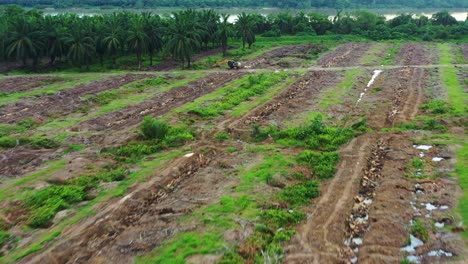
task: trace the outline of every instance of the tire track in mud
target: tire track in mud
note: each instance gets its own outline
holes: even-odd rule
[[[49,96],[44,96],[36,99],[19,102],[12,105],[8,105],[0,109],[0,122],[5,123],[16,123],[25,118],[31,118],[42,121],[48,120],[53,116],[64,116],[76,111],[85,101],[80,97],[90,94],[94,94],[108,90],[113,89],[137,80],[147,78],[153,76],[148,74],[128,74],[120,76],[114,77],[105,80],[79,85],[71,89],[57,92],[56,94]]]
[[[357,229],[362,243],[367,244],[366,237],[371,236],[377,237],[379,232],[372,229],[368,230],[365,225],[373,226],[368,219],[375,219],[373,215],[374,209],[373,204],[362,208],[364,200],[356,196],[360,192],[357,181],[366,182],[369,171],[378,171],[378,168],[372,168],[366,163],[377,164],[373,160],[375,156],[375,149],[379,149],[379,142],[386,142],[392,137],[392,133],[381,136],[379,132],[371,132],[363,135],[355,139],[340,151],[343,157],[338,166],[338,170],[334,178],[323,184],[321,195],[313,206],[306,222],[298,228],[298,234],[287,244],[285,252],[285,263],[346,263],[364,260],[368,255],[357,254],[345,242],[346,237],[350,238],[353,229]],[[376,112],[354,107],[350,112],[363,111],[369,116],[373,116],[373,123],[377,130],[383,127],[393,124],[393,119],[411,120],[417,113],[420,104],[424,98],[422,86],[424,71],[420,69],[401,68],[384,73],[384,80],[378,80],[379,85],[383,85],[386,92],[379,94],[378,104],[386,104],[389,100],[392,105],[376,107],[381,111]],[[382,202],[379,192],[381,180],[375,184],[376,190],[372,197]],[[367,97],[376,96],[373,92],[365,97],[362,103],[371,103],[375,100]],[[381,256],[381,260],[393,259],[401,256],[389,255]],[[380,155],[381,159],[378,163],[385,164],[386,158]],[[354,220],[359,217],[359,221],[366,221],[358,224]],[[403,223],[400,223],[399,229],[404,229]],[[392,251],[392,254],[401,253],[398,251]],[[348,217],[355,212],[356,216]],[[366,214],[365,217],[356,213]],[[385,87],[390,85],[390,89]],[[393,222],[394,227],[397,222]]]
[[[157,216],[176,212],[170,206],[158,209],[153,208],[163,201],[178,188],[181,183],[194,176],[200,169],[208,166],[217,155],[216,149],[212,149],[204,154],[200,152],[195,153],[191,156],[184,156],[174,159],[167,168],[157,173],[147,182],[141,184],[124,197],[117,200],[115,199],[106,203],[105,207],[101,208],[97,215],[91,217],[63,232],[62,240],[37,255],[30,255],[17,263],[74,263],[102,261],[101,251],[115,243],[119,235],[131,228],[139,225],[140,221],[147,221],[147,217]],[[156,239],[151,241],[136,241],[132,246],[132,241],[128,244],[132,248],[126,252],[113,252],[121,258],[115,259],[116,263],[128,263],[128,259],[123,261],[121,257],[133,259],[134,255],[139,252],[148,252],[158,244],[160,240]],[[159,239],[166,238],[172,234],[160,235]],[[182,211],[178,213],[190,213],[187,211]],[[107,258],[114,258],[110,254]]]
[[[318,95],[322,89],[335,85],[341,81],[341,77],[336,72],[318,71],[312,71],[307,73],[298,80],[284,89],[267,102],[258,106],[247,114],[231,123],[227,122],[223,122],[224,127],[228,123],[227,128],[228,132],[237,134],[237,137],[243,137],[245,133],[250,133],[250,125],[255,124],[264,124],[269,122],[276,123],[281,120],[288,120],[292,114],[306,112],[308,107],[315,104],[317,102],[308,102],[318,96]]]
[[[332,180],[326,183],[321,189],[322,194],[319,199],[314,205],[312,212],[308,216],[307,223],[303,224],[297,231],[297,234],[285,249],[285,263],[336,263],[343,259],[345,252],[342,248],[343,241],[342,228],[344,218],[352,201],[354,194],[354,187],[351,183],[358,179],[368,154],[371,138],[365,135],[354,139],[341,151],[342,159],[339,164],[336,174]]]
[[[326,68],[333,67],[343,67],[359,65],[359,59],[365,55],[367,51],[369,51],[374,44],[368,43],[348,43],[339,47],[335,50],[325,55],[318,61],[318,65]]]
[[[114,130],[134,125],[140,122],[146,115],[158,116],[162,115],[177,107],[210,93],[220,88],[225,84],[231,81],[239,78],[247,74],[242,72],[224,72],[220,73],[212,73],[205,77],[201,78],[186,85],[174,88],[168,91],[159,94],[151,98],[146,100],[139,104],[126,107],[118,111],[111,112],[105,115],[80,123],[78,126],[84,130],[98,131],[107,130]]]

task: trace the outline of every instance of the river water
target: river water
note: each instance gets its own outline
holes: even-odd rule
[[[410,13],[419,16],[423,15],[431,18],[431,15],[441,10],[439,9],[425,9],[421,10],[415,9],[377,9],[373,10],[371,9],[370,11],[384,16],[387,20],[392,19],[402,13]],[[270,8],[263,8],[259,9],[217,9],[216,12],[230,14],[229,22],[235,22],[240,12],[253,13],[257,13],[266,16],[284,11],[280,9]],[[91,16],[99,14],[111,13],[116,11],[120,11],[123,9],[105,9],[101,10],[97,9],[67,9],[61,10],[49,9],[45,9],[44,12],[47,15],[55,15],[68,12],[71,13],[76,13],[80,16]],[[449,13],[459,21],[466,21],[468,14],[468,10],[458,9],[449,9]],[[331,20],[336,13],[336,11],[332,9],[312,9],[310,10],[292,10],[291,13],[295,13],[302,11],[306,13],[311,12],[315,12],[327,14]],[[182,9],[165,9],[161,10],[155,9],[147,9],[143,10],[131,9],[127,11],[135,12],[148,11],[161,15],[170,13],[175,11],[184,10]]]

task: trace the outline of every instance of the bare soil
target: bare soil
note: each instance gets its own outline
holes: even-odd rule
[[[5,123],[14,123],[27,118],[32,118],[41,122],[43,122],[53,117],[63,116],[71,113],[77,110],[85,101],[80,97],[90,94],[96,94],[111,89],[117,88],[125,84],[141,79],[149,77],[153,75],[129,74],[120,76],[114,77],[105,80],[79,85],[71,89],[57,92],[56,94],[48,96],[43,96],[33,99],[26,99],[14,104],[6,106],[0,109],[0,122]]]
[[[399,53],[395,59],[395,65],[427,65],[432,64],[437,61],[436,54],[433,47],[429,47],[429,46],[422,43],[405,43]]]
[[[466,64],[468,61],[468,44],[463,44],[462,46],[462,50],[465,62]]]
[[[18,92],[31,91],[39,88],[44,86],[59,83],[65,79],[62,77],[38,76],[30,77],[26,77],[22,76],[20,77],[5,77],[5,79],[0,81],[0,92],[8,92],[6,93],[14,92]]]
[[[343,67],[360,65],[359,59],[365,55],[367,51],[371,48],[373,44],[369,43],[348,43],[339,47],[335,50],[329,53],[324,56],[318,61],[318,65],[328,68],[329,67]]]
[[[0,152],[0,178],[7,177],[12,177],[21,174],[29,167],[34,167],[38,165],[56,158],[60,155],[59,154],[55,154],[53,150],[47,149],[32,149],[25,146],[19,146],[14,148],[3,151]]]
[[[311,58],[311,53],[318,54],[326,48],[322,45],[316,44],[306,44],[302,45],[292,45],[280,47],[266,53],[256,58],[243,63],[245,69],[271,69],[294,68],[302,67],[304,63]]]
[[[237,79],[246,74],[242,72],[223,72],[221,73],[214,73],[183,86],[177,87],[168,91],[161,93],[139,104],[126,107],[118,111],[112,112],[84,122],[78,125],[80,130],[93,130],[97,131],[106,130],[117,130],[123,127],[127,127],[139,123],[144,116],[151,115],[156,117],[164,114],[168,112],[172,109],[180,106],[197,98],[207,94],[221,87],[225,84],[233,80]]]

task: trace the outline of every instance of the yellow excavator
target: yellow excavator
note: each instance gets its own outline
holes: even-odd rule
[[[221,65],[227,63],[228,67],[231,69],[240,69],[241,67],[241,63],[237,61],[228,59],[224,60],[221,61],[217,62],[216,62],[214,66],[216,67]]]

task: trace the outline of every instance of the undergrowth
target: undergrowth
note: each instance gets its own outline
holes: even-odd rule
[[[267,75],[263,73],[248,76],[245,82],[238,87],[227,90],[223,97],[218,100],[206,104],[200,105],[190,110],[189,113],[197,115],[201,117],[211,117],[223,114],[227,110],[231,109],[243,102],[254,96],[262,95],[271,88],[286,78],[287,78],[288,74],[283,72]]]

